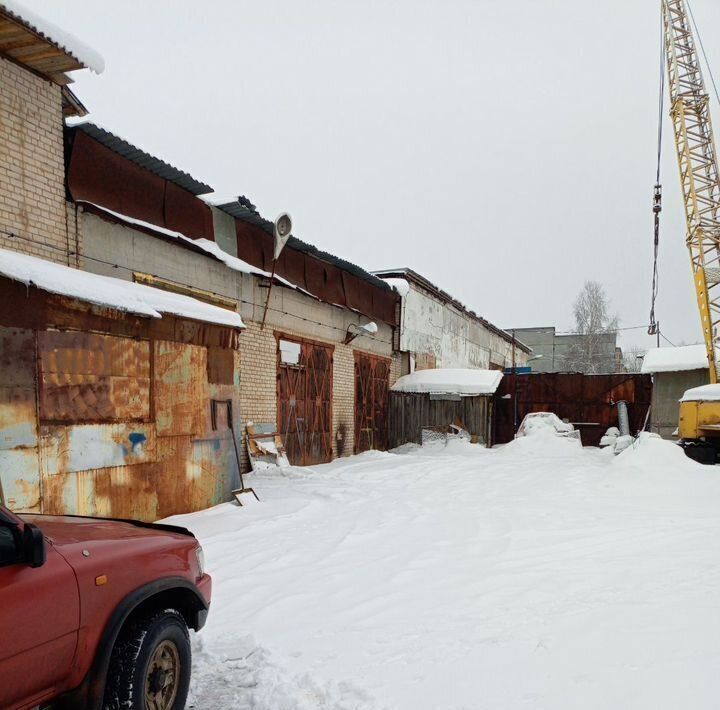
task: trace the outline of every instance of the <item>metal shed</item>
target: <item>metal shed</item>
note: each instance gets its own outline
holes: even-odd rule
[[[32,512],[137,518],[149,521],[179,513],[202,509],[228,499],[237,479],[237,467],[229,418],[214,417],[214,403],[238,405],[239,337],[244,324],[239,314],[191,298],[131,282],[83,272],[26,255],[0,250],[0,365],[4,374],[0,387],[0,496],[11,509]]]
[[[642,373],[652,376],[653,383],[650,422],[650,429],[664,438],[673,439],[678,437],[676,433],[679,417],[679,401],[686,390],[709,383],[709,375],[707,357],[704,344],[684,346],[655,348],[648,351],[643,359]]]

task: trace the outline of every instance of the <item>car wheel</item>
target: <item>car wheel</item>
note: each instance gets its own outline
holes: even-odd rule
[[[174,610],[163,610],[131,622],[121,633],[112,653],[106,685],[104,705],[105,710],[182,710],[185,706],[191,674],[191,652],[187,626],[181,614]]]

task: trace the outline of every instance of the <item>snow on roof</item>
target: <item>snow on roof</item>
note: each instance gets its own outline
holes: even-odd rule
[[[720,401],[720,384],[708,384],[689,389],[685,392],[679,402],[692,401]]]
[[[383,281],[392,287],[402,298],[406,297],[410,290],[410,284],[407,279],[400,278],[386,277],[381,277]]]
[[[705,344],[695,344],[686,346],[653,348],[649,350],[644,357],[641,372],[645,374],[651,374],[659,372],[670,372],[706,369],[708,365]]]
[[[444,394],[456,394],[468,396],[490,394],[495,392],[503,376],[502,372],[494,370],[437,368],[417,371],[399,378],[391,390],[398,392]]]
[[[14,0],[0,0],[0,5],[13,16],[24,23],[34,31],[66,52],[97,74],[101,74],[105,68],[104,58],[94,49],[71,34],[22,5]]]
[[[90,273],[57,264],[35,257],[0,249],[0,275],[54,294],[66,296],[97,305],[148,317],[161,318],[164,313],[236,328],[245,328],[244,323],[238,313],[203,302],[194,298],[123,280]]]

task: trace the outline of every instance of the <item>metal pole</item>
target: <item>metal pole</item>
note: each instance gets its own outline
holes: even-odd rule
[[[516,369],[515,340],[515,329],[512,329],[512,358],[513,398],[513,424],[514,422],[513,430],[515,434],[517,430],[517,390]]]
[[[266,318],[267,313],[275,274],[276,270],[276,260],[273,260],[273,266],[270,278],[270,282],[265,306],[264,309],[261,325],[261,330],[264,330]]]

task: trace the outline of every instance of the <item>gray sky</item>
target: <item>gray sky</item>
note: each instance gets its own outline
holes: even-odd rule
[[[90,119],[212,185],[218,192],[248,195],[269,219],[284,209],[293,214],[297,236],[370,269],[410,266],[501,327],[555,325],[563,331],[572,327],[572,301],[586,278],[603,282],[624,327],[648,323],[652,250],[652,188],[654,183],[660,17],[658,0],[573,0],[336,2],[298,0],[212,1],[162,0],[24,0],[25,4],[94,46],[106,59],[105,74],[77,73],[74,89],[90,110]],[[664,196],[658,312],[664,334],[674,342],[700,339],[671,130],[666,118],[663,169]],[[713,68],[720,74],[720,42],[713,38],[720,19],[720,6],[710,0],[692,0]],[[623,332],[622,345],[652,343],[641,329]]]

